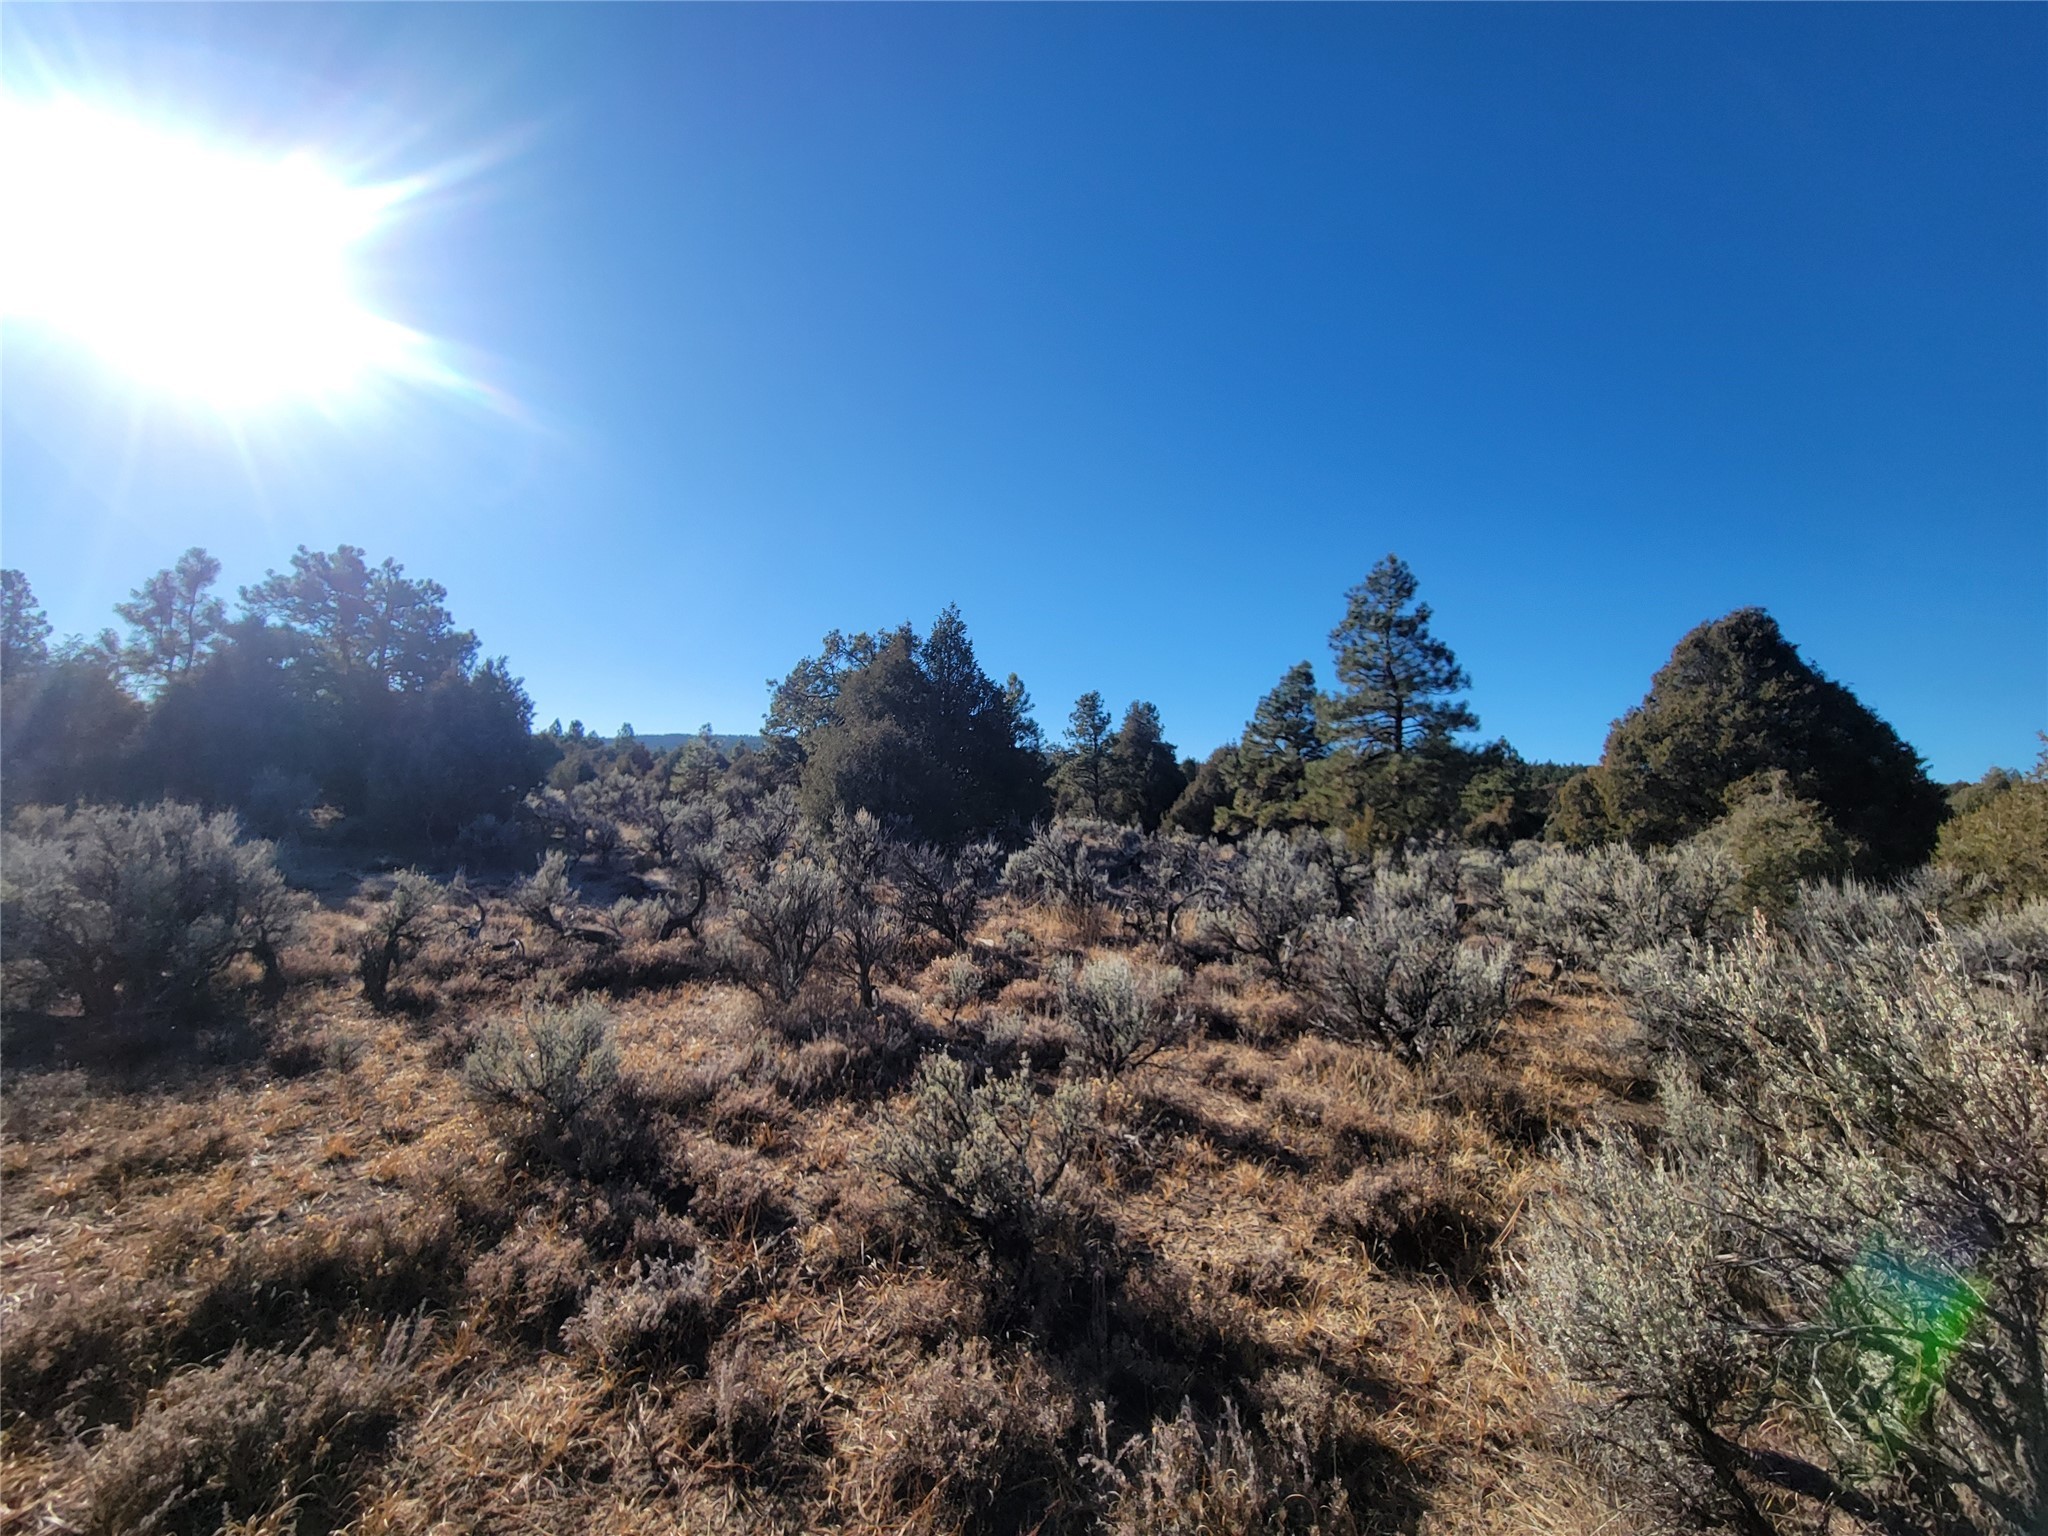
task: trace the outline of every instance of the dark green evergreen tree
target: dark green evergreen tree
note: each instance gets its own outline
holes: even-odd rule
[[[1055,808],[1061,814],[1100,818],[1108,814],[1112,787],[1110,753],[1112,718],[1099,691],[1090,690],[1078,698],[1069,718],[1063,750],[1053,777]]]
[[[907,826],[915,836],[946,843],[1029,823],[1043,808],[1043,761],[1036,749],[1036,725],[1018,712],[1029,700],[1017,679],[999,687],[982,671],[956,608],[949,607],[921,640],[908,624],[878,635],[830,633],[819,656],[803,659],[774,689],[766,728],[772,757],[798,774],[805,813],[823,826],[840,810],[862,810]]]
[[[1238,744],[1228,743],[1216,749],[1189,774],[1187,786],[1163,819],[1167,827],[1202,837],[1229,831],[1228,827],[1219,825],[1219,820],[1227,821],[1232,801],[1231,783],[1237,772]]]
[[[1155,830],[1187,784],[1171,743],[1164,739],[1162,723],[1156,707],[1147,701],[1132,702],[1109,748],[1110,788],[1108,811],[1111,819]]]
[[[39,668],[47,662],[51,625],[40,607],[24,574],[17,569],[0,570],[0,678],[10,677]]]
[[[455,628],[445,604],[446,590],[434,581],[406,579],[401,565],[389,558],[373,568],[360,548],[342,544],[332,555],[300,547],[292,557],[290,573],[270,572],[262,582],[242,589],[245,617],[259,618],[298,637],[302,645],[301,665],[319,675],[321,684],[334,692],[423,691],[451,670],[469,669],[477,652],[476,635]]]
[[[1946,809],[1943,791],[1929,780],[1918,757],[1893,729],[1844,688],[1809,665],[1762,608],[1746,608],[1698,627],[1682,638],[1643,701],[1614,725],[1603,752],[1604,799],[1615,830],[1636,844],[1669,844],[1704,830],[1731,810],[1731,793],[1741,796],[1763,775],[1782,774],[1785,793],[1814,804],[1851,843],[1855,872],[1882,877],[1909,869],[1927,859]]]
[[[133,592],[129,601],[115,605],[115,613],[129,625],[129,636],[120,651],[120,669],[149,695],[200,665],[217,641],[227,620],[223,602],[210,592],[220,573],[220,562],[198,547],[187,550],[172,568],[159,571]]]
[[[1309,766],[1329,754],[1316,717],[1316,684],[1312,665],[1304,660],[1288,670],[1273,690],[1260,700],[1252,720],[1248,723],[1235,758],[1228,821],[1232,830],[1283,828],[1302,824],[1301,802]]]
[[[1477,719],[1455,695],[1471,685],[1450,649],[1430,633],[1431,607],[1415,601],[1417,582],[1403,561],[1390,554],[1348,595],[1346,616],[1331,633],[1337,678],[1343,690],[1323,698],[1321,711],[1324,740],[1350,748],[1365,757],[1404,755],[1424,743],[1477,727]]]

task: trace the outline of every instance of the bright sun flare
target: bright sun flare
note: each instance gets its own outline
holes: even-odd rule
[[[153,388],[229,411],[294,397],[328,401],[375,378],[437,379],[441,372],[425,337],[366,310],[356,294],[351,257],[405,195],[404,187],[351,187],[304,156],[268,160],[231,153],[67,101],[34,104],[0,101],[0,311],[69,335],[123,371]]]

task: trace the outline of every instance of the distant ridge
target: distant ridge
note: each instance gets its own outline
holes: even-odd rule
[[[671,751],[689,741],[697,739],[699,733],[692,732],[654,734],[636,733],[635,740],[654,752]],[[742,744],[752,750],[761,750],[766,741],[760,734],[723,734],[713,733],[709,739],[719,751],[728,752]]]

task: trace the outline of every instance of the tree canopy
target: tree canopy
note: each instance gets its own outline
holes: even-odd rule
[[[130,601],[115,605],[115,613],[129,625],[129,636],[119,653],[119,665],[150,692],[189,672],[206,657],[222,631],[226,619],[224,603],[210,592],[220,573],[220,562],[198,547],[187,550],[174,567],[160,571],[132,592]]]
[[[1471,685],[1449,647],[1430,634],[1431,606],[1416,602],[1417,582],[1408,565],[1390,553],[1347,596],[1347,613],[1330,635],[1340,690],[1322,699],[1321,718],[1323,738],[1333,745],[1348,746],[1364,756],[1403,755],[1432,740],[1477,727],[1477,719],[1456,695]]]
[[[242,613],[232,622],[212,592],[220,563],[197,547],[143,583],[115,610],[128,627],[128,638],[68,642],[53,659],[47,645],[48,627],[18,571],[0,581],[0,670],[5,672],[4,785],[9,803],[151,798],[168,793],[210,807],[250,807],[264,785],[287,781],[304,804],[324,801],[388,835],[446,842],[479,815],[510,816],[552,760],[550,747],[531,734],[531,702],[501,659],[478,666],[476,636],[455,628],[439,583],[409,579],[392,559],[373,565],[352,545],[327,553],[299,548],[289,569],[242,590]]]
[[[957,607],[948,605],[923,638],[908,624],[877,634],[828,633],[818,656],[803,658],[774,688],[765,728],[772,747],[796,768],[804,811],[822,826],[841,808],[904,823],[920,836],[947,843],[1029,821],[1044,808],[1043,763],[1025,689],[1014,676],[999,686],[981,669]]]
[[[1329,755],[1317,717],[1317,696],[1314,669],[1306,659],[1289,669],[1271,691],[1261,698],[1235,754],[1228,821],[1233,828],[1260,829],[1297,825],[1303,818],[1301,806],[1309,766]]]
[[[1926,860],[1945,812],[1945,800],[1910,747],[1850,691],[1806,663],[1766,611],[1752,606],[1699,626],[1682,638],[1643,699],[1611,729],[1594,784],[1613,830],[1638,845],[1669,844],[1707,829],[1771,775],[1782,775],[1782,793],[1812,803],[1851,842],[1855,870],[1871,876],[1903,871]],[[1583,793],[1574,790],[1572,802],[1582,810]]]

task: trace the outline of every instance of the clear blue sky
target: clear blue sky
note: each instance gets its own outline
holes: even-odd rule
[[[1157,702],[1173,740],[1198,753],[1236,735],[1260,694],[1305,655],[1323,676],[1344,590],[1390,549],[1407,558],[1467,670],[1481,724],[1533,756],[1587,761],[1686,628],[1745,603],[1766,605],[1812,661],[1856,690],[1950,779],[2032,759],[2048,700],[2048,18],[2043,6],[571,7],[9,7],[5,70],[17,91],[50,82],[262,151],[309,145],[378,179],[465,165],[371,250],[367,281],[387,313],[447,341],[509,409],[433,392],[328,414],[297,406],[228,422],[113,380],[73,348],[10,332],[0,380],[0,558],[26,570],[59,629],[98,629],[128,588],[196,542],[243,584],[306,544],[356,543],[446,584],[456,616],[524,676],[540,711],[604,728],[753,730],[777,675],[833,628],[917,621],[958,600],[989,671],[1022,673],[1052,731],[1082,689]]]

